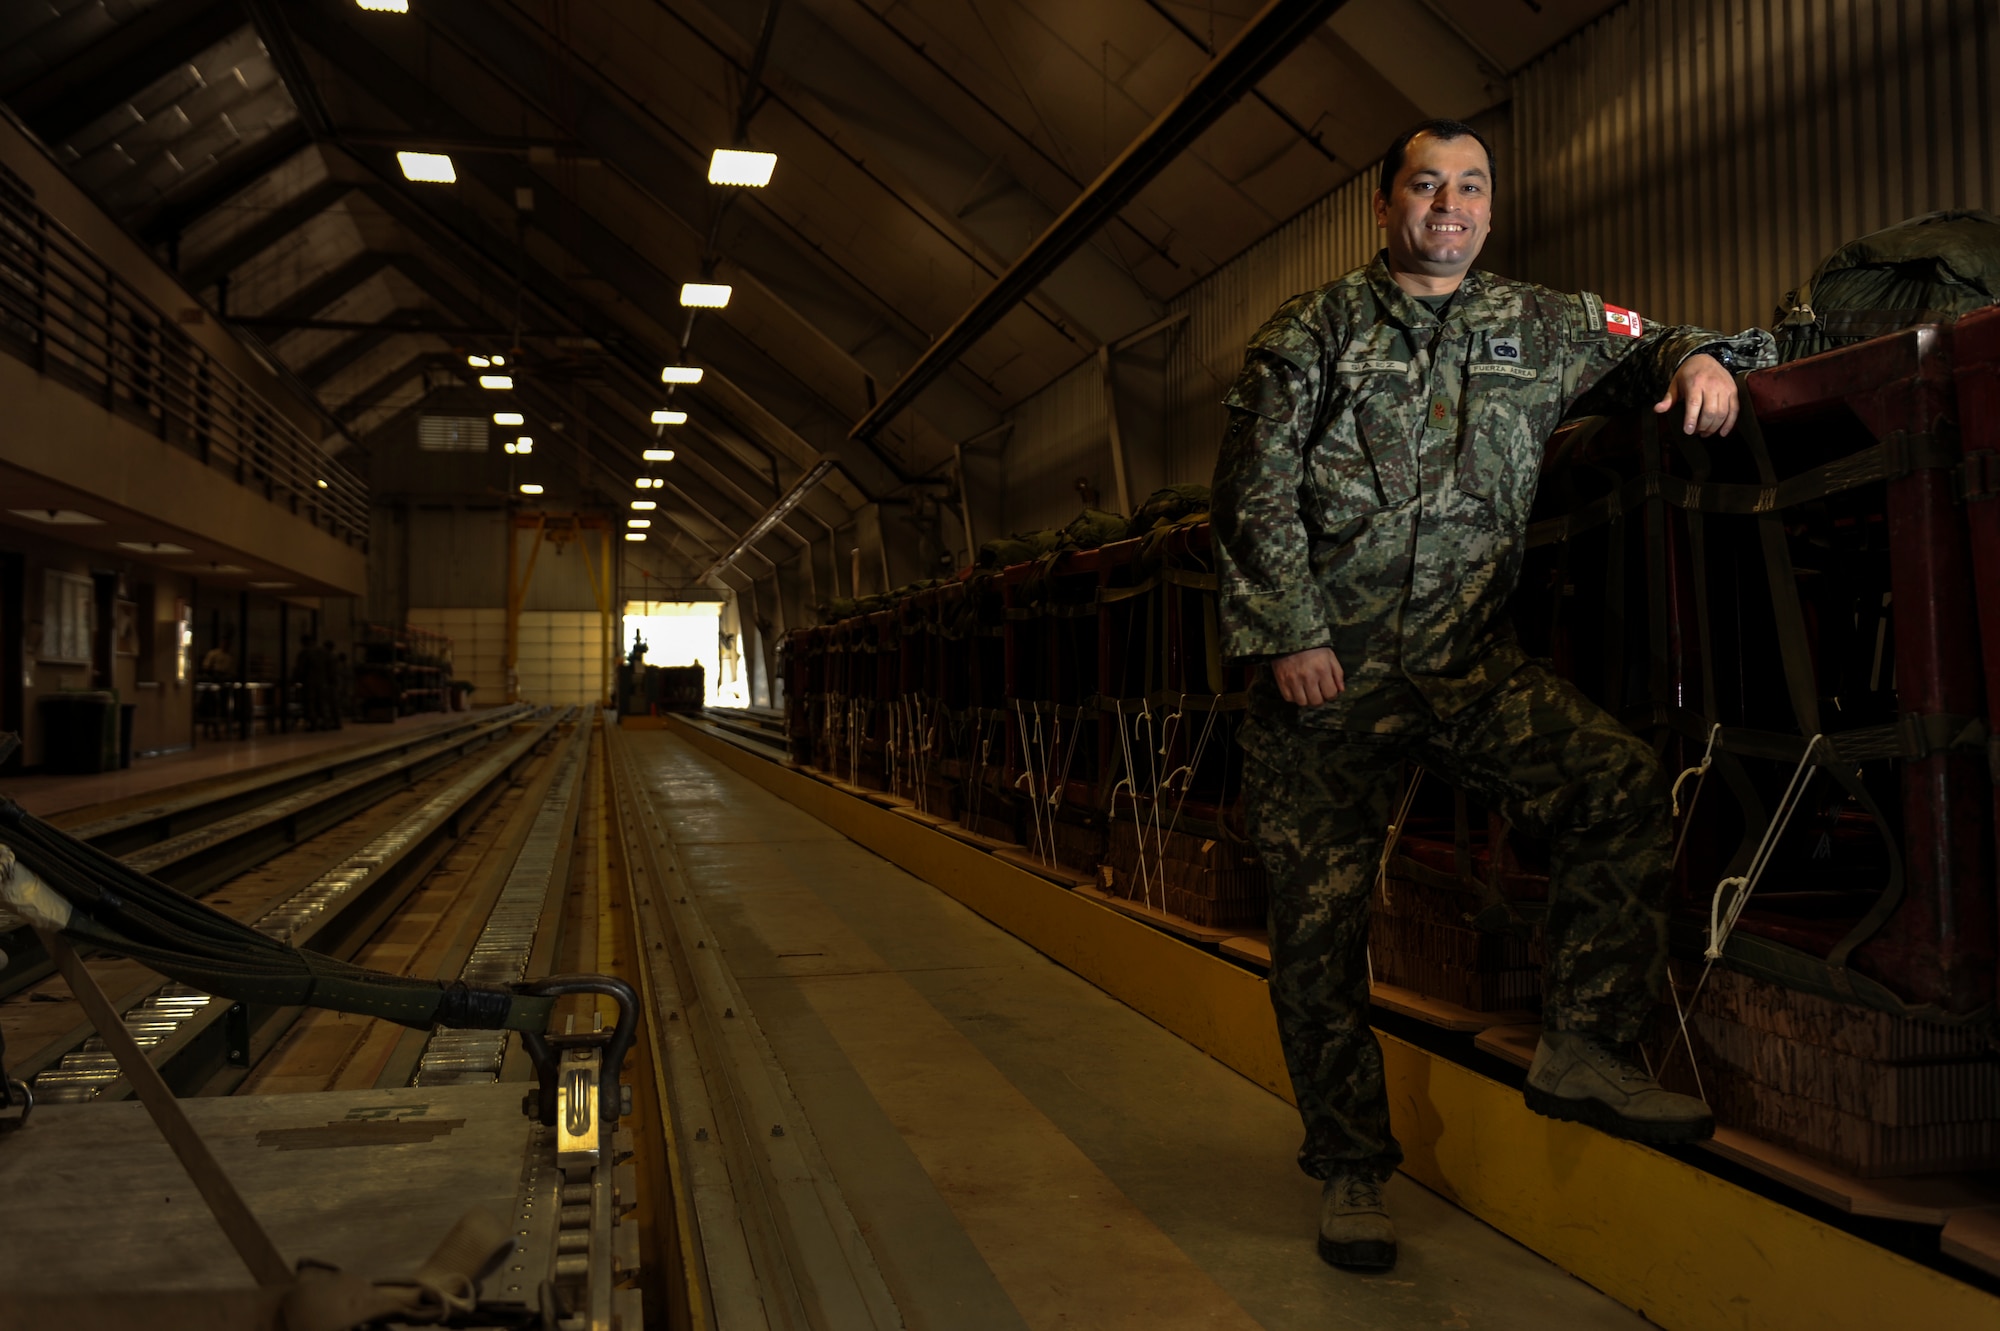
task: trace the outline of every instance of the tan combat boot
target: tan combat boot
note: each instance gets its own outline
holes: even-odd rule
[[[1544,1030],[1523,1090],[1528,1107],[1543,1116],[1587,1124],[1615,1136],[1658,1146],[1702,1141],[1713,1135],[1714,1117],[1702,1099],[1664,1090],[1652,1076],[1603,1041],[1586,1033]]]
[[[1321,1259],[1336,1267],[1357,1272],[1385,1272],[1394,1266],[1397,1255],[1395,1232],[1383,1200],[1383,1184],[1370,1176],[1350,1174],[1327,1179],[1323,1190],[1318,1251]]]

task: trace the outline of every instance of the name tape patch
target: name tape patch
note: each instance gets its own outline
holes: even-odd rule
[[[1643,334],[1643,319],[1637,312],[1605,303],[1604,307],[1607,334],[1614,336],[1639,337]]]
[[[1381,372],[1408,373],[1410,363],[1403,361],[1380,359],[1365,359],[1338,362],[1335,368],[1337,373],[1358,373]]]
[[[1538,377],[1537,371],[1529,367],[1495,362],[1469,364],[1467,370],[1470,375],[1491,375],[1511,377],[1531,380]]]

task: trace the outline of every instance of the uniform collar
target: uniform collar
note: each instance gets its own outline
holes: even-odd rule
[[[1428,306],[1405,291],[1389,273],[1385,249],[1379,251],[1366,270],[1368,280],[1385,312],[1392,321],[1411,329],[1435,327],[1441,322]],[[1488,292],[1488,275],[1474,268],[1465,275],[1443,322],[1458,320]]]

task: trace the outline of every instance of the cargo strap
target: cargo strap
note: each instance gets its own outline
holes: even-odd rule
[[[1876,482],[1899,479],[1921,469],[1957,469],[1961,456],[1951,440],[1931,431],[1895,432],[1870,447],[1787,478],[1759,485],[1691,481],[1652,469],[1566,515],[1531,524],[1527,532],[1530,549],[1564,540],[1606,523],[1654,498],[1686,510],[1750,516],[1772,513]],[[1995,464],[1983,464],[1976,485],[1994,485]],[[1746,409],[1740,423],[1754,429],[1750,413]],[[1961,489],[1976,484],[1968,472]]]
[[[1988,501],[2000,498],[2000,453],[1993,450],[1978,450],[1966,454],[1962,463],[1954,472],[1953,479],[1954,498],[1966,503]]]

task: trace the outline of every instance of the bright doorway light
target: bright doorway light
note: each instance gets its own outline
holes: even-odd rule
[[[422,152],[398,151],[397,159],[406,179],[416,182],[439,183],[455,183],[456,177],[452,160],[448,155]]]
[[[718,149],[713,152],[708,177],[710,183],[721,185],[760,187],[767,185],[772,177],[777,158],[773,153],[725,149]]]
[[[740,707],[748,703],[743,674],[725,685],[720,672],[720,622],[723,606],[719,601],[685,602],[626,602],[620,656],[627,657],[638,636],[647,644],[641,660],[652,666],[682,666],[699,663],[704,669],[705,704]]]
[[[661,379],[664,384],[698,384],[702,379],[704,371],[700,368],[680,366],[669,366],[662,369]]]
[[[726,284],[684,283],[681,292],[681,304],[686,307],[711,308],[722,308],[728,305],[733,288]]]

